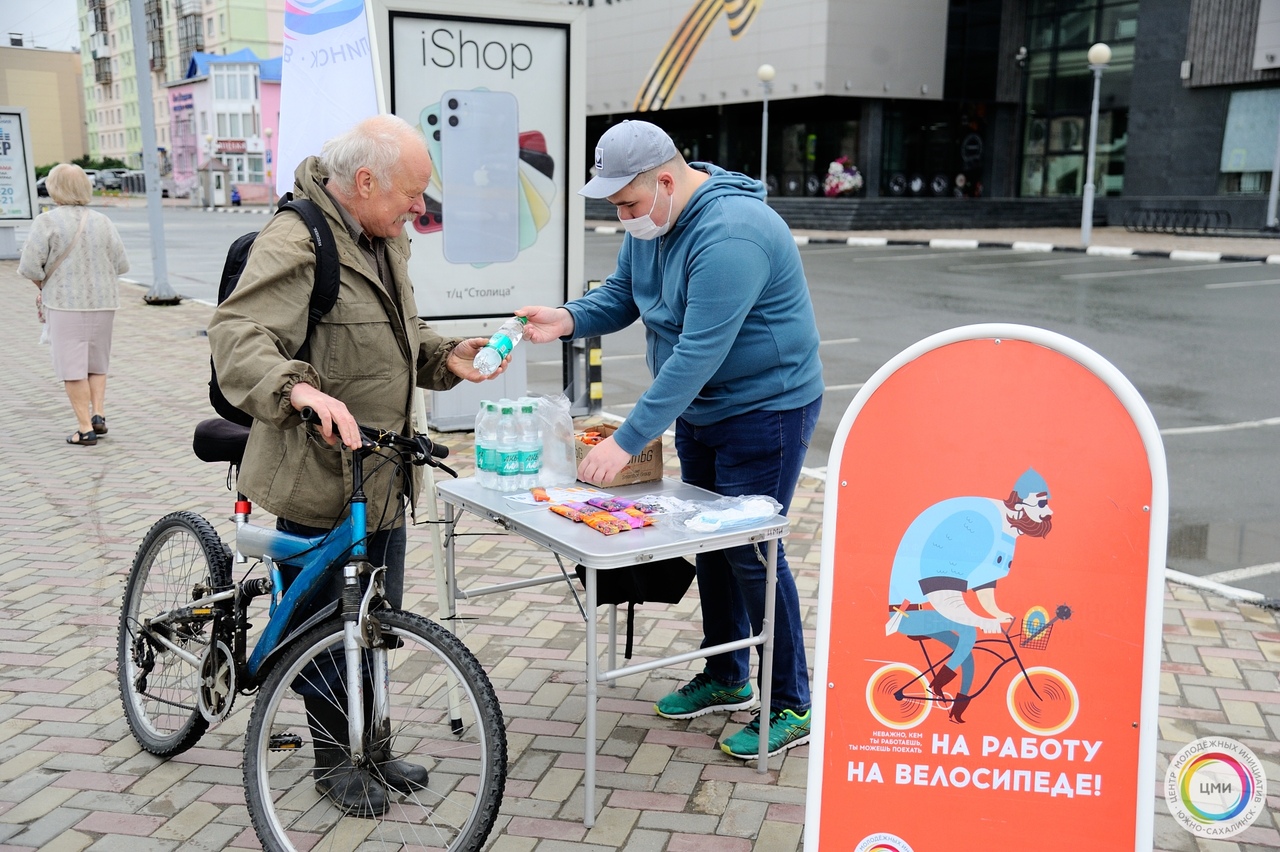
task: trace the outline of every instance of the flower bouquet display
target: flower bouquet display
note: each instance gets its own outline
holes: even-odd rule
[[[824,196],[830,197],[851,196],[863,187],[863,178],[848,156],[840,156],[830,164],[823,183]]]

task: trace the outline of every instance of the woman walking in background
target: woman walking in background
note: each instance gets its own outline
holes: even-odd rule
[[[76,431],[65,439],[69,445],[92,446],[108,431],[105,413],[105,391],[115,310],[119,307],[118,276],[129,269],[124,247],[115,226],[105,215],[87,209],[93,191],[87,174],[77,165],[63,163],[52,168],[45,182],[50,196],[59,206],[36,217],[23,249],[19,266],[19,274],[34,281],[38,288],[37,305],[43,304],[56,377],[62,381],[78,422]]]

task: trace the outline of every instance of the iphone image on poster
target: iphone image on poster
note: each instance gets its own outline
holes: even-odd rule
[[[457,265],[514,261],[519,251],[521,222],[518,115],[518,103],[513,93],[481,90],[446,90],[440,101],[440,147],[443,194],[443,254],[448,261]]]

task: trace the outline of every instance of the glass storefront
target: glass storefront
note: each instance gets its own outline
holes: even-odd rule
[[[1128,139],[1129,94],[1133,68],[1133,47],[1137,27],[1138,3],[1095,0],[1032,0],[1028,23],[1028,54],[1025,68],[1026,108],[1023,134],[1020,194],[1025,197],[1083,195],[1093,80],[1086,55],[1091,44],[1104,41],[1112,50],[1112,59],[1102,73],[1095,170],[1098,195],[1120,195],[1123,185],[1125,151]]]

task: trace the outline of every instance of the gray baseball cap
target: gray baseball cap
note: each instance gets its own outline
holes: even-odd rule
[[[641,120],[627,120],[612,127],[602,135],[595,150],[595,175],[578,193],[589,198],[607,198],[627,186],[637,175],[659,166],[675,157],[678,152],[669,135],[656,125]]]

